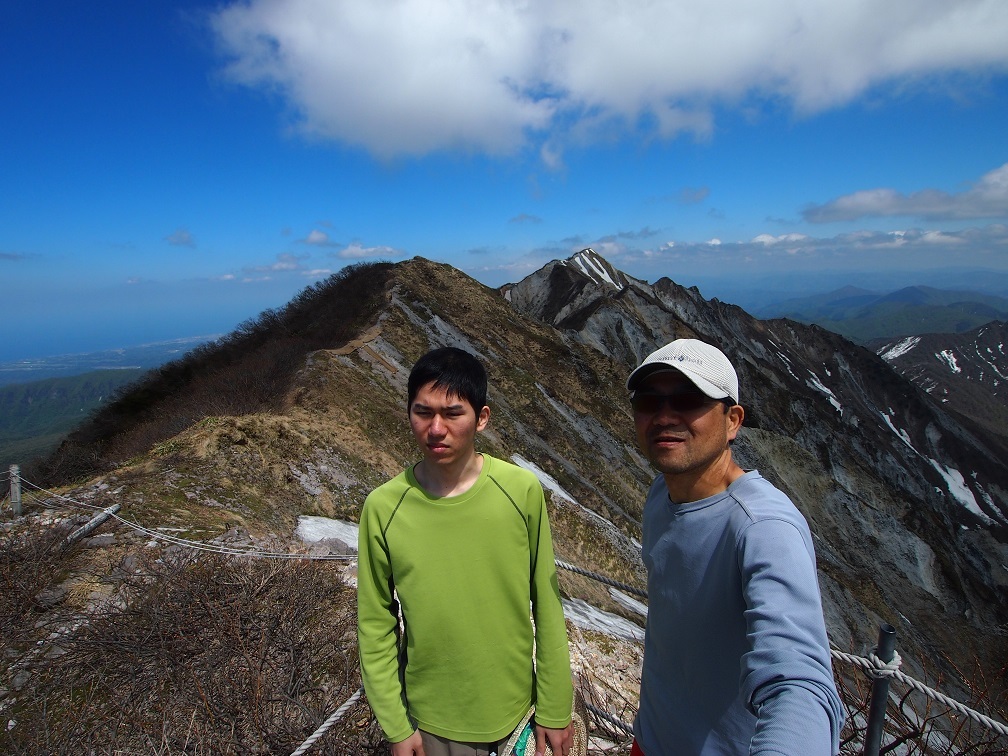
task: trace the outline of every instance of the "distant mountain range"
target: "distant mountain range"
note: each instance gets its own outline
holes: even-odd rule
[[[7,470],[11,464],[23,465],[33,459],[51,453],[67,433],[88,418],[92,412],[115,397],[122,388],[141,376],[144,371],[136,367],[111,370],[95,370],[79,375],[49,378],[23,383],[0,386],[0,470]]]
[[[922,286],[912,286],[884,294],[848,286],[828,293],[790,299],[760,308],[753,314],[762,319],[785,317],[804,323],[817,325],[845,336],[853,341],[864,344],[877,340],[932,333],[962,333],[994,321],[1008,320],[1008,298],[968,291],[951,291]]]
[[[755,314],[762,319],[785,317],[805,324],[815,324],[872,348],[906,377],[947,404],[951,410],[980,423],[996,435],[1008,435],[1008,404],[1003,386],[993,389],[1006,379],[994,368],[963,372],[940,356],[956,351],[963,366],[976,361],[972,356],[997,346],[979,346],[978,330],[986,329],[986,341],[1005,332],[1004,320],[1008,320],[1008,299],[974,291],[952,291],[917,285],[884,294],[849,285],[828,293],[788,299],[759,308]],[[0,469],[50,453],[64,436],[122,388],[149,370],[181,358],[190,350],[220,338],[216,335],[185,338],[88,353],[70,354],[0,363]],[[604,268],[592,253],[570,258],[600,284],[621,285],[607,278],[614,275],[625,284],[629,277],[617,270]],[[549,320],[562,313],[540,312],[539,316]],[[562,302],[567,312],[579,311],[569,302]],[[557,325],[567,327],[562,316]],[[964,360],[959,349],[969,354]]]

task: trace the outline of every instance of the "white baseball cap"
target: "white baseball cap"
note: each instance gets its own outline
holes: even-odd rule
[[[625,386],[633,393],[644,378],[658,372],[674,370],[685,376],[706,395],[715,399],[731,398],[735,403],[739,404],[739,386],[737,374],[731,363],[721,350],[700,340],[683,338],[673,341],[648,355],[630,375]]]

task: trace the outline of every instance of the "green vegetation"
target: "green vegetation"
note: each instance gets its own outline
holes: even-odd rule
[[[90,417],[94,412],[114,399],[123,388],[139,378],[143,371],[139,369],[105,369],[70,377],[53,378],[0,387],[0,464],[5,469],[11,464],[23,465],[38,457],[51,453],[67,433]]]

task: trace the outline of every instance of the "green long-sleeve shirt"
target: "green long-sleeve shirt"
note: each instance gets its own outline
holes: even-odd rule
[[[373,491],[366,499],[360,519],[358,585],[358,635],[363,683],[371,706],[391,743],[408,737],[416,727],[448,739],[466,742],[492,742],[508,736],[534,702],[539,725],[563,728],[570,722],[573,697],[567,637],[543,492],[535,474],[484,454],[480,478],[464,495],[432,498],[418,485],[411,468]],[[395,598],[401,603],[405,632],[400,641]]]

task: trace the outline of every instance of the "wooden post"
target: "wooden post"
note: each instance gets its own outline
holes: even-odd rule
[[[21,505],[21,487],[20,470],[19,465],[10,465],[10,492],[13,514],[16,517],[21,515],[22,508]]]
[[[99,512],[94,515],[89,522],[80,527],[66,538],[65,544],[69,545],[89,534],[121,509],[119,504],[114,504]]]

